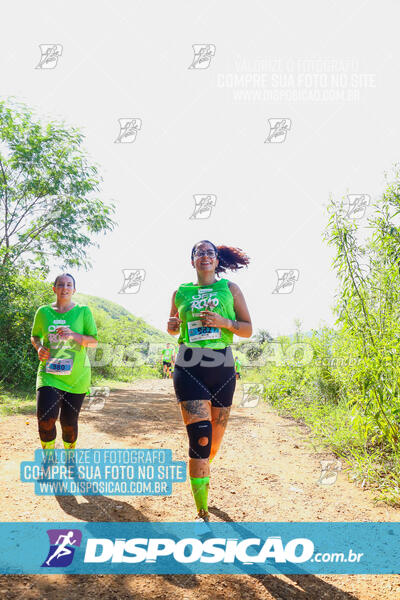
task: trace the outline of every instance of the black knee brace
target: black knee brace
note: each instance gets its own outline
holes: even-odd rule
[[[189,457],[194,458],[208,458],[211,450],[212,434],[212,423],[208,420],[203,420],[186,426],[189,438]],[[203,437],[207,437],[209,442],[205,445],[199,445],[199,439]]]

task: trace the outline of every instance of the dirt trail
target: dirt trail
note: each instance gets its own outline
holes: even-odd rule
[[[238,381],[230,419],[222,446],[211,466],[209,509],[214,521],[400,521],[400,510],[373,503],[371,494],[358,488],[340,471],[334,485],[322,486],[317,483],[321,472],[320,460],[334,457],[328,453],[315,453],[309,442],[308,429],[291,420],[279,417],[272,408],[261,402],[254,408],[239,407],[243,389]],[[138,599],[166,599],[172,597],[177,600],[228,599],[285,599],[303,600],[400,599],[400,575],[394,575],[273,575],[161,575],[155,576],[115,575],[38,575],[34,576],[0,576],[0,598],[27,600]],[[58,497],[34,496],[32,484],[19,482],[19,467],[21,460],[32,460],[32,450],[38,446],[37,426],[35,416],[5,416],[0,424],[0,481],[2,492],[0,500],[0,521],[186,521],[195,518],[194,506],[188,482],[173,485],[173,494],[169,497],[110,497],[82,496]],[[129,388],[114,390],[101,412],[83,411],[80,418],[79,446],[87,448],[171,448],[174,460],[187,460],[187,439],[170,380],[142,380],[131,384]],[[62,444],[58,426],[58,448]]]

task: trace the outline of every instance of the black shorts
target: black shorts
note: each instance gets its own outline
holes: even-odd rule
[[[163,365],[171,366],[171,362],[165,361],[163,359]]]
[[[233,354],[230,346],[222,349],[192,348],[180,344],[173,375],[173,380],[176,396],[178,401],[210,399],[212,406],[223,407],[231,406],[236,384]]]

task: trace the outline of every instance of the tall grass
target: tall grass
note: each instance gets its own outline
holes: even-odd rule
[[[283,360],[269,360],[257,374],[253,374],[250,379],[264,382],[264,398],[282,413],[290,415],[310,425],[315,442],[330,448],[347,462],[350,476],[364,488],[375,488],[375,498],[396,506],[400,505],[400,312],[400,218],[400,173],[396,164],[390,179],[386,175],[386,189],[364,217],[352,215],[345,201],[337,203],[331,199],[324,240],[335,249],[333,267],[337,276],[336,304],[334,308],[336,320],[334,329],[325,328],[310,337],[298,337],[304,345],[312,348],[311,357],[308,351],[295,359],[288,357],[289,338],[280,338]],[[263,350],[268,357],[267,347],[270,343],[265,341]],[[365,240],[360,239],[365,232],[369,232]]]

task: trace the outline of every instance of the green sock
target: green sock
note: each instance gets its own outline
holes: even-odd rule
[[[66,450],[70,450],[75,449],[76,445],[76,441],[74,442],[68,443],[70,442],[63,441],[65,451]]]
[[[208,501],[209,480],[209,476],[201,478],[190,477],[192,491],[198,512],[202,509],[208,512],[208,506],[207,499]]]
[[[56,439],[54,439],[54,440],[46,442],[45,442],[41,440],[42,449],[46,450],[49,449],[55,449],[55,443]]]

